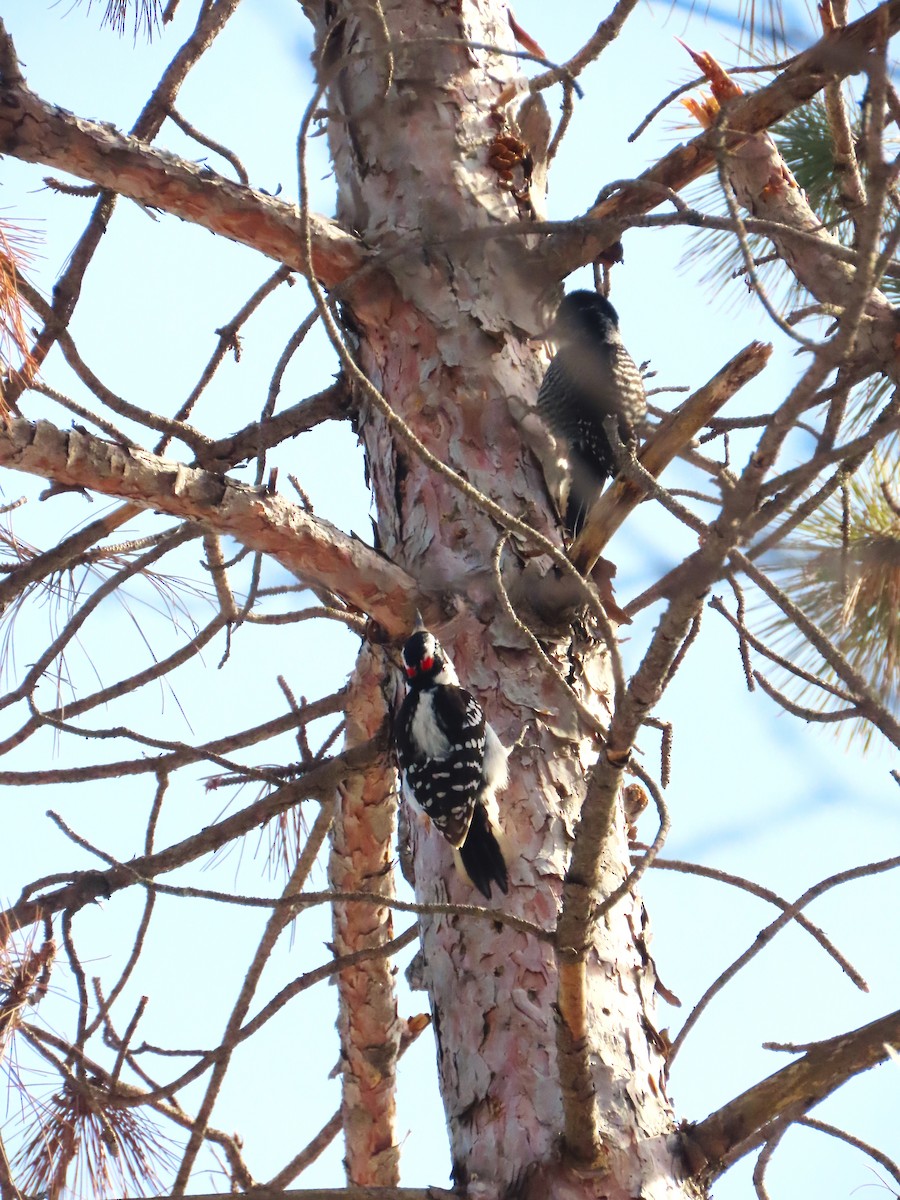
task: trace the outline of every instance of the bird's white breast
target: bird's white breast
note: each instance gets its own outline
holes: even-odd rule
[[[435,715],[432,698],[424,692],[419,698],[410,726],[411,739],[418,753],[429,759],[441,759],[446,757],[451,747],[447,738],[438,725]]]

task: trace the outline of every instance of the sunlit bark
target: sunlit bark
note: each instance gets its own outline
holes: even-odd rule
[[[435,42],[460,38],[514,48],[503,10],[466,3],[458,10],[405,0],[384,6],[394,52],[392,88],[383,87],[389,64],[375,25],[351,5],[339,5],[327,28],[317,13],[318,44],[328,36],[330,64],[352,43],[355,54],[328,93],[338,116],[328,129],[340,187],[339,218],[371,244],[390,245],[395,230],[415,230],[425,244],[438,239],[448,247],[442,255],[400,257],[391,264],[391,281],[351,294],[362,368],[430,450],[509,511],[555,536],[555,514],[539,469],[511,412],[532,401],[543,365],[523,335],[540,324],[548,281],[500,244],[467,246],[466,231],[520,220],[514,201],[486,160],[500,121],[491,114],[512,65],[499,55]],[[437,632],[449,647],[463,682],[476,692],[507,746],[521,739],[501,809],[512,892],[491,902],[552,930],[558,916],[562,882],[593,740],[561,680],[535,666],[519,632],[502,614],[491,562],[499,535],[493,523],[407,451],[375,409],[365,406],[361,422],[376,497],[382,548],[440,602],[446,615]],[[433,1005],[443,1097],[449,1120],[456,1183],[497,1196],[517,1181],[531,1194],[595,1195],[599,1185],[559,1164],[559,1142],[565,1131],[556,1048],[557,965],[552,948],[523,933],[457,917],[421,917],[425,970]],[[665,1095],[663,1059],[647,1031],[655,1026],[654,971],[646,947],[645,917],[639,898],[629,897],[601,923],[588,959],[591,1052],[606,1167],[604,1194],[683,1195],[669,1138],[674,1123]],[[424,902],[478,902],[480,898],[456,873],[447,845],[424,823],[413,828],[417,897]],[[579,690],[602,721],[609,688],[600,648],[574,643],[562,628],[552,651],[562,671],[570,653],[580,665]],[[604,856],[601,895],[619,883],[631,866],[620,813]],[[512,552],[503,559],[507,576],[521,568]]]

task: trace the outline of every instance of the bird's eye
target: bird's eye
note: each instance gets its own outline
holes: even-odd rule
[[[422,659],[421,666],[424,671],[428,671],[432,668],[434,664],[434,660],[432,656],[427,656]]]

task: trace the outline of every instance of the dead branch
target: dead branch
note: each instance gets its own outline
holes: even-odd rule
[[[254,952],[228,1019],[205,1092],[196,1114],[173,1185],[175,1195],[183,1193],[189,1180],[194,1163],[203,1143],[204,1135],[239,1039],[243,1024],[264,970],[280,936],[293,918],[289,909],[275,909],[270,914],[257,947]],[[326,839],[333,820],[335,806],[333,801],[321,807],[302,853],[298,858],[281,895],[286,898],[301,892],[318,854]]]
[[[84,120],[42,100],[23,83],[6,74],[0,83],[0,150],[24,161],[36,162],[89,180],[142,204],[188,220],[298,270],[302,269],[300,221],[295,206],[222,178],[206,168],[150,146],[99,123]],[[360,242],[326,217],[310,216],[314,271],[325,287],[335,287],[366,261]],[[0,24],[0,35],[9,40],[4,27]]]
[[[751,137],[771,127],[828,85],[860,70],[868,51],[879,42],[884,24],[890,36],[900,28],[900,0],[887,0],[870,13],[819,42],[795,58],[772,82],[728,106],[728,129],[724,147],[731,152]],[[580,231],[551,238],[537,251],[558,278],[569,274],[578,267],[593,261],[628,227],[628,217],[654,209],[661,202],[660,187],[678,191],[715,166],[719,133],[713,128],[671,151],[635,181],[585,214],[606,221],[606,229],[587,236]]]
[[[530,90],[533,93],[543,90],[557,83],[571,81],[591,63],[595,61],[606,48],[619,34],[627,18],[635,7],[638,0],[617,0],[611,13],[599,24],[597,29],[588,41],[572,56],[565,63],[551,69],[531,81]]]
[[[109,686],[40,714],[33,709],[31,715],[19,728],[0,742],[0,755],[20,745],[45,723],[51,724],[62,720],[63,713],[70,718],[80,715],[108,701],[130,693],[166,675],[200,653],[227,623],[227,618],[219,614],[192,638],[168,656],[155,662],[151,666]],[[29,693],[23,693],[24,698],[28,698]]]
[[[213,471],[226,469],[313,428],[325,421],[345,419],[348,413],[346,386],[339,380],[327,388],[261,421],[251,423],[236,433],[204,446],[198,456],[198,464]]]
[[[703,1161],[695,1171],[710,1182],[721,1174],[725,1160],[731,1163],[761,1143],[760,1131],[778,1118],[794,1118],[805,1113],[853,1077],[890,1058],[887,1046],[900,1043],[900,1010],[856,1030],[818,1043],[799,1060],[757,1084],[685,1132],[692,1162]]]
[[[778,666],[807,684],[820,688],[827,693],[844,701],[852,699],[847,692],[838,688],[810,672],[806,671],[795,663],[779,654],[750,632],[745,625],[743,615],[733,616],[726,608],[720,597],[713,597],[709,603],[709,607],[724,617],[738,633],[742,648],[742,659],[750,683],[754,682],[747,652],[749,646],[768,658]]]
[[[241,1193],[248,1200],[459,1200],[458,1193],[437,1187],[418,1188],[406,1187],[370,1187],[350,1186],[342,1188],[284,1189],[260,1185]],[[201,1194],[191,1193],[192,1200],[221,1200],[221,1193]],[[149,1197],[145,1200],[175,1200],[175,1195],[167,1194],[156,1197]]]
[[[64,910],[76,910],[95,900],[168,872],[213,852],[307,798],[326,799],[344,778],[368,764],[384,748],[381,742],[372,742],[358,747],[323,762],[298,779],[294,780],[241,810],[154,854],[133,859],[119,867],[111,867],[105,871],[72,872],[62,886],[31,899],[29,888],[15,904],[0,913],[0,944],[4,944],[10,934],[32,925],[42,918]]]
[[[772,345],[753,342],[728,362],[709,382],[699,389],[663,421],[638,455],[638,462],[655,479],[721,407],[742,387],[763,370],[772,353]],[[625,477],[619,479],[603,493],[590,511],[585,527],[571,548],[571,556],[578,569],[588,575],[607,542],[644,497],[643,489],[635,482]]]
[[[293,283],[292,272],[287,266],[281,266],[258,287],[232,319],[215,330],[219,340],[216,348],[201,373],[197,382],[174,416],[174,420],[182,422],[186,421],[200,397],[230,350],[238,360],[240,353],[239,333],[243,325],[270,295],[284,282]],[[170,443],[167,436],[163,436],[155,447],[155,453],[163,454]]]
[[[900,1186],[900,1166],[876,1148],[867,1142],[829,1123],[813,1118],[805,1117],[797,1120],[796,1124],[824,1133],[853,1147],[868,1155],[893,1177],[895,1182]]]
[[[149,144],[157,135],[187,75],[222,30],[236,9],[239,0],[223,0],[218,4],[201,6],[195,26],[164,71],[131,130],[132,137]],[[74,248],[53,292],[54,320],[41,330],[32,351],[32,361],[38,369],[56,340],[58,330],[66,326],[79,300],[85,273],[107,229],[115,207],[116,195],[102,190],[86,227]],[[25,86],[12,40],[0,21],[0,50],[4,63],[14,64],[8,69],[0,67],[0,73],[9,84]],[[8,398],[15,402],[29,379],[25,374],[11,378]]]
[[[75,430],[65,432],[44,421],[34,424],[18,418],[0,431],[0,465],[66,484],[87,488],[198,523],[220,534],[229,534],[246,547],[268,554],[303,579],[328,588],[379,622],[393,637],[408,633],[423,602],[410,576],[369,547],[279,496],[142,451],[136,452]]]
[[[857,712],[874,726],[894,745],[900,747],[900,723],[872,691],[870,687],[839,650],[783,591],[779,588],[740,551],[732,550],[731,559],[736,568],[743,571],[787,617],[820,655],[844,685],[855,706]]]
[[[190,763],[210,762],[268,782],[281,782],[283,777],[276,772],[267,772],[224,761],[224,755],[260,743],[294,728],[300,719],[313,720],[316,716],[331,715],[342,710],[343,692],[338,692],[304,707],[302,717],[292,711],[252,727],[245,728],[234,734],[218,738],[198,746],[152,738],[123,727],[96,731],[67,727],[67,732],[79,733],[87,738],[132,737],[141,744],[163,748],[168,751],[153,758],[145,756],[129,760],[65,768],[49,768],[41,770],[0,772],[0,785],[23,786],[106,779],[171,771]],[[57,726],[65,723],[36,712],[36,718]]]
[[[0,584],[0,611],[22,594],[26,588],[53,573],[65,571],[79,555],[136,515],[140,510],[138,506],[127,504],[97,519],[60,542],[50,550],[27,559],[11,571]]]
[[[770,889],[753,881],[711,866],[679,860],[657,858],[652,865],[654,869],[669,870],[710,879],[741,889],[780,908],[785,912],[790,911],[791,918],[815,939],[859,989],[864,992],[870,991],[867,982],[839,950],[833,945],[820,928],[788,901]]]
[[[714,997],[754,958],[791,919],[814,900],[828,891],[850,881],[894,870],[900,867],[900,855],[841,871],[821,881],[809,888],[777,918],[759,932],[751,946],[735,959],[709,986],[688,1015],[669,1050],[669,1063],[674,1060],[691,1030]]]

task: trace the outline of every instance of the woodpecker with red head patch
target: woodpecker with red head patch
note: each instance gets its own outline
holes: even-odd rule
[[[459,853],[462,863],[474,886],[489,900],[492,882],[505,894],[508,890],[507,868],[489,816],[496,792],[504,787],[508,779],[507,752],[472,694],[460,686],[455,670],[441,644],[426,629],[418,629],[403,647],[403,663],[409,687],[395,724],[395,740],[406,796],[428,815],[437,829]]]
[[[604,296],[588,291],[576,291],[563,297],[550,333],[559,346],[543,378],[537,401],[538,411],[552,432],[564,441],[570,468],[570,488],[565,521],[573,534],[577,534],[606,480],[617,473],[617,461],[606,422],[611,422],[625,448],[634,451],[637,446],[637,433],[646,416],[647,400],[641,372],[622,343],[617,312]]]

